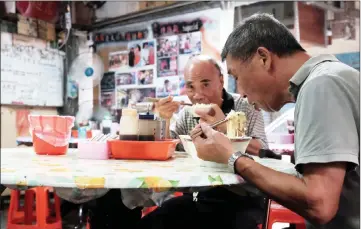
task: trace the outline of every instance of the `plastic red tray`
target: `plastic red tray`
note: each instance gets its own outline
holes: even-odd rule
[[[147,160],[159,160],[163,161],[168,159],[174,154],[176,146],[179,142],[179,140],[174,140],[152,141],[133,141],[113,140],[109,141],[111,157],[117,159],[124,159]]]

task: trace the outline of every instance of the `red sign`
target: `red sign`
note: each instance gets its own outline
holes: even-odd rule
[[[36,18],[45,21],[52,23],[55,23],[58,19],[59,9],[58,9],[60,4],[59,2],[51,1],[17,1],[16,3],[16,7],[20,14],[26,17]]]

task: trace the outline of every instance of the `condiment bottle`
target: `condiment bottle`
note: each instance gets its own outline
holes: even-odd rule
[[[139,114],[139,140],[142,141],[155,141],[155,134],[157,121],[155,120],[154,119],[154,115],[150,114]]]
[[[136,109],[127,108],[123,108],[125,109],[122,109],[122,114],[120,119],[119,128],[119,139],[122,140],[138,141],[139,138],[138,133],[138,129],[139,123],[137,111]]]

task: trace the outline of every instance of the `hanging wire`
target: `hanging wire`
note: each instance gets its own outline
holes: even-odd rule
[[[70,34],[70,32],[72,24],[71,19],[71,14],[70,5],[68,2],[65,15],[65,26],[67,30],[66,36],[64,40],[65,41],[61,43],[63,44],[58,48],[61,49],[62,49],[67,42],[69,38]]]

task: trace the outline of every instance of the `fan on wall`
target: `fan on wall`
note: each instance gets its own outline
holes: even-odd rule
[[[77,56],[71,65],[69,73],[69,77],[79,85],[79,89],[87,89],[92,88],[100,84],[104,71],[104,67],[101,57],[96,54],[90,51],[89,52],[83,53]]]
[[[82,123],[89,120],[92,116],[93,102],[93,88],[99,85],[103,76],[104,70],[104,66],[101,58],[91,50],[87,52],[78,55],[72,63],[69,72],[68,77],[78,85],[79,91],[78,98],[79,110],[76,116],[77,123]]]

